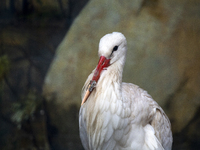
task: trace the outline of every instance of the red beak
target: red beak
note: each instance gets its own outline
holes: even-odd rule
[[[94,74],[92,80],[91,80],[89,85],[88,86],[87,90],[81,104],[82,105],[85,103],[88,98],[90,94],[93,90],[100,77],[101,71],[108,67],[110,64],[110,59],[105,58],[107,57],[101,56],[100,58]]]

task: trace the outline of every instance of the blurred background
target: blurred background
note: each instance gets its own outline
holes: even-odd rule
[[[24,0],[1,0],[0,3],[0,150],[83,150],[79,137],[78,120],[78,116],[81,100],[80,96],[82,87],[87,77],[95,67],[98,61],[98,57],[97,53],[99,40],[103,35],[116,31],[122,32],[126,36],[128,44],[127,60],[125,65],[124,72],[123,81],[136,84],[147,91],[164,110],[168,116],[171,122],[174,141],[173,144],[173,150],[192,150],[200,149],[200,49],[200,0],[129,0],[125,1],[115,0]]]

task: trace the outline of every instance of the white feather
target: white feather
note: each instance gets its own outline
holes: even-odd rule
[[[114,129],[112,128],[112,124],[108,124],[107,128],[107,132],[105,138],[105,142],[109,142],[108,141],[111,137],[113,135]]]
[[[153,150],[158,150],[156,149],[160,150],[164,150],[164,149],[158,140],[155,135],[155,132],[152,126],[148,124],[144,127],[145,135],[145,145],[148,149]]]
[[[103,112],[106,113],[104,119],[103,124],[103,128],[107,128],[106,127],[111,120],[111,113],[109,112]]]
[[[116,130],[115,130],[114,134],[114,138],[117,142],[118,141],[123,137],[123,130],[118,129]]]
[[[170,121],[162,109],[152,98],[148,93],[136,85],[128,83],[122,83],[122,74],[126,56],[126,39],[123,34],[116,32],[106,35],[100,40],[99,49],[99,55],[110,59],[110,66],[103,70],[97,83],[96,87],[90,95],[87,101],[81,106],[79,116],[79,121],[80,135],[83,146],[86,150],[136,150],[170,150],[172,146],[172,137]],[[94,73],[94,70],[88,77],[83,88],[82,99],[84,95],[87,87]],[[118,46],[118,50],[113,52],[114,46]]]
[[[120,117],[118,115],[114,114],[112,116],[112,125],[114,129],[114,130],[118,129],[119,121],[120,121]]]
[[[115,103],[111,103],[110,106],[110,110],[112,114],[115,114],[116,110],[116,104]]]

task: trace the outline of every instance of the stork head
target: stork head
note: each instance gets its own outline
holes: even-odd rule
[[[121,58],[121,57],[126,55],[126,40],[125,36],[121,33],[117,32],[114,32],[110,34],[107,34],[100,39],[99,45],[99,49],[98,53],[101,59],[101,56],[103,56],[107,59],[110,59],[110,65],[111,65],[115,62]]]
[[[101,73],[102,70],[107,68],[113,64],[123,59],[123,61],[126,55],[126,40],[125,36],[121,33],[117,32],[112,32],[114,33],[107,34],[100,39],[99,45],[99,49],[98,53],[100,58],[94,74],[92,79],[89,85],[85,95],[82,101],[82,102],[81,106],[86,101],[90,94],[92,92],[95,85],[98,84],[98,81],[100,77]]]

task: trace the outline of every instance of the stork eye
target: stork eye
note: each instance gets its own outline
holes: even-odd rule
[[[117,51],[118,47],[119,46],[115,46],[113,49],[113,51]]]
[[[112,51],[111,55],[109,56],[111,57],[114,51],[117,51],[118,47],[119,46],[115,46]]]

